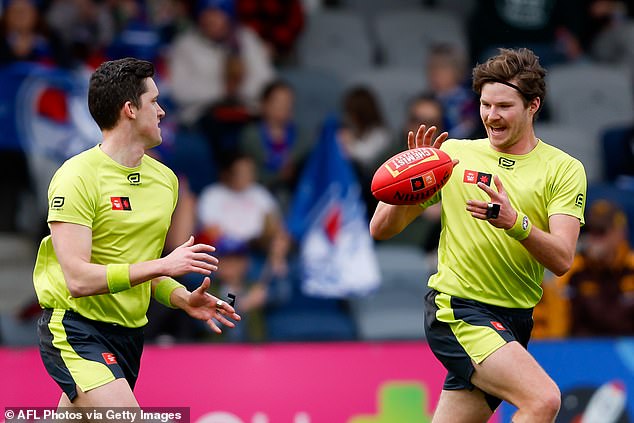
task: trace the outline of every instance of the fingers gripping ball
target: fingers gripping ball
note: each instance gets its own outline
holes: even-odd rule
[[[421,147],[400,152],[389,159],[378,168],[374,175],[371,186],[371,190],[375,198],[386,203],[396,205],[410,205],[422,203],[430,198],[444,186],[451,176],[453,168],[452,160],[444,151],[431,147]]]

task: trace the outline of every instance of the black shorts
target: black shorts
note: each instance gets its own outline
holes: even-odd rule
[[[143,328],[129,328],[88,319],[71,310],[53,309],[45,309],[38,323],[38,331],[41,356],[45,367],[51,376],[72,401],[77,397],[77,385],[84,393],[119,378],[125,378],[133,390],[138,374],[144,339]]]
[[[458,298],[433,290],[426,295],[425,318],[425,329],[427,340],[434,354],[448,371],[443,388],[449,390],[473,389],[474,385],[470,382],[474,369],[473,362],[480,363],[496,350],[511,341],[516,341],[526,348],[528,344],[533,325],[532,313],[533,309],[515,309],[489,305],[477,301]],[[494,411],[501,402],[500,399],[485,393],[488,404]]]

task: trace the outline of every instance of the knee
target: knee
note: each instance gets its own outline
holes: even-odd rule
[[[548,390],[544,397],[543,402],[544,411],[546,412],[548,417],[551,417],[553,421],[558,413],[560,409],[561,403],[561,393],[558,387],[554,383],[552,388]]]
[[[531,415],[535,416],[535,421],[546,422],[553,422],[558,414],[561,404],[561,394],[559,389],[553,382],[552,386],[544,390],[540,396],[535,398],[529,405]]]

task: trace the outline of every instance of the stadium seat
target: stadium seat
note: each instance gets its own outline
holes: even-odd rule
[[[174,144],[167,155],[166,161],[176,174],[187,177],[190,187],[194,193],[198,194],[208,185],[217,180],[217,169],[215,168],[213,154],[208,142],[205,139],[197,130],[185,127],[181,127],[176,131]]]
[[[269,284],[269,305],[265,312],[265,321],[267,336],[267,340],[274,342],[305,341],[347,341],[357,339],[357,333],[354,321],[347,308],[347,303],[343,300],[311,297],[304,295],[301,289],[301,275],[297,262],[291,262],[291,270],[289,278],[273,278]]]
[[[386,67],[371,69],[364,72],[354,73],[349,74],[345,81],[348,88],[361,84],[368,86],[377,96],[381,106],[381,109],[389,125],[393,131],[398,131],[404,125],[406,106],[412,97],[425,89],[426,83],[424,73],[422,69],[416,69],[390,66]]]
[[[477,5],[477,0],[436,0],[435,4],[438,8],[449,12],[459,17],[464,21],[469,17],[473,10]]]
[[[620,175],[624,175],[632,171],[627,167],[632,165],[626,161],[633,155],[624,154],[630,147],[629,142],[634,130],[634,126],[631,124],[614,127],[611,127],[602,133],[600,138],[601,144],[601,155],[603,176],[607,181],[614,182]]]
[[[19,319],[18,315],[22,308],[32,303],[35,299],[35,293],[32,278],[36,249],[36,244],[29,236],[5,233],[0,235],[0,344],[14,346],[33,345],[37,343],[36,319]]]
[[[21,319],[14,314],[4,313],[0,313],[0,344],[11,347],[16,347],[33,346],[38,345],[37,322],[38,318]]]
[[[589,52],[593,60],[603,63],[615,64],[629,66],[634,65],[634,19],[629,18],[615,25],[611,25],[604,30],[598,33],[591,43]]]
[[[310,15],[307,26],[298,41],[297,53],[300,66],[314,68],[327,69],[341,75],[349,74],[373,65],[374,49],[370,40],[366,24],[362,15],[353,11],[342,11],[322,10]]]
[[[0,312],[14,313],[27,302],[34,298],[35,293],[32,281],[32,275],[36,252],[36,243],[30,238],[23,235],[5,233],[0,235]]]
[[[427,283],[429,271],[425,263],[425,257],[421,249],[407,245],[383,244],[377,246],[376,252],[382,277],[382,285],[376,292],[365,297],[351,299],[351,309],[357,325],[359,337],[364,340],[424,339],[424,295],[428,292]]]
[[[586,63],[558,65],[550,69],[547,75],[547,83],[548,91],[547,100],[552,122],[569,125],[589,132],[591,136],[595,137],[607,127],[631,121],[634,115],[634,101],[630,73],[628,68]]]
[[[41,219],[46,217],[48,210],[48,190],[51,179],[61,164],[58,160],[53,159],[37,151],[29,150],[27,153],[27,160],[30,177],[32,178],[35,198],[35,203],[31,205],[34,209],[36,217]]]
[[[601,166],[599,142],[597,135],[592,132],[579,127],[566,124],[548,123],[535,123],[535,134],[546,143],[559,148],[582,162],[585,168],[587,178],[589,182],[595,182],[601,180]]]
[[[272,342],[319,341],[351,341],[357,339],[356,331],[353,320],[348,316],[341,312],[330,310],[325,310],[316,309],[312,310],[295,310],[277,311],[269,313],[266,318],[267,340]]]
[[[339,110],[339,103],[343,89],[343,82],[336,74],[331,71],[324,69],[297,67],[299,68],[286,69],[282,69],[279,76],[291,84],[295,92],[295,119],[299,125],[317,136],[317,131],[326,116]]]
[[[386,10],[390,10],[402,8],[406,8],[410,9],[417,8],[421,8],[421,0],[392,0],[388,1],[382,0],[343,0],[342,3],[345,8],[353,9],[360,12],[373,14],[376,13],[382,13]]]
[[[452,13],[442,10],[427,8],[414,8],[410,9],[390,9],[376,16],[374,26],[383,59],[386,65],[409,67],[420,71],[424,69],[428,46],[440,42],[458,45],[466,49],[467,45],[465,31],[459,17]]]

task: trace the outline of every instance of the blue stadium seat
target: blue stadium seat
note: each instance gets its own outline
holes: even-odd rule
[[[601,136],[601,154],[603,175],[607,181],[614,182],[619,176],[632,172],[628,167],[627,160],[632,158],[632,152],[627,152],[632,148],[629,144],[631,135],[634,131],[634,126],[632,124],[608,128]],[[633,166],[630,162],[629,167]]]
[[[289,278],[272,279],[269,290],[269,300],[272,304],[267,309],[265,313],[267,340],[275,342],[288,341],[338,341],[355,340],[357,336],[355,324],[347,308],[347,303],[342,300],[309,297],[302,293],[299,269],[296,264],[292,264]]]
[[[176,132],[174,145],[167,153],[166,162],[174,171],[178,175],[183,175],[187,177],[191,188],[194,193],[198,194],[208,185],[217,180],[217,171],[211,148],[203,136],[196,130],[184,127],[180,127]]]

